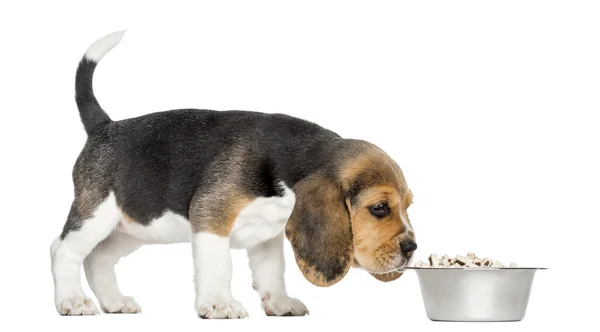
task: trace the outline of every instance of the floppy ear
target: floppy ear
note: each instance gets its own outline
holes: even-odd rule
[[[294,208],[286,227],[286,235],[292,246],[297,264],[307,280],[317,286],[330,286],[341,280],[347,273],[353,261],[353,244],[352,229],[349,212],[346,205],[342,188],[324,174],[314,174],[299,182],[294,188],[296,199]]]

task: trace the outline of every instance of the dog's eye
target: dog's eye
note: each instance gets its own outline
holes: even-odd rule
[[[383,203],[379,203],[369,206],[369,210],[371,214],[375,216],[375,217],[382,218],[388,215],[390,212],[387,202],[381,202]]]

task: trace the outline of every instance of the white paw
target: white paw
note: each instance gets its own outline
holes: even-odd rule
[[[272,296],[268,292],[262,297],[262,302],[265,313],[269,316],[303,316],[309,314],[309,310],[307,308],[300,300],[286,296]]]
[[[101,307],[104,312],[109,313],[137,313],[141,312],[141,308],[139,304],[131,297],[124,296],[122,297],[116,297],[108,298],[100,300]]]
[[[59,314],[64,315],[68,315],[72,316],[79,315],[95,315],[99,313],[98,309],[92,300],[86,297],[75,297],[77,298],[62,299],[56,300],[56,306]]]
[[[197,308],[198,315],[202,318],[211,319],[232,319],[247,318],[248,314],[246,310],[240,302],[232,298],[228,299],[212,298],[208,299],[203,299],[198,301]]]

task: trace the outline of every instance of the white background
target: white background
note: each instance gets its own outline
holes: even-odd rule
[[[9,326],[85,331],[128,330],[250,331],[269,330],[292,331],[347,330],[352,327],[373,331],[514,329],[527,330],[558,326],[577,326],[597,316],[597,305],[584,303],[598,295],[597,258],[598,225],[599,151],[600,26],[598,5],[592,1],[468,1],[331,1],[163,2],[76,1],[3,2],[1,8],[0,94],[2,161],[2,205],[0,309],[0,331]],[[241,321],[206,321],[195,317],[190,245],[148,246],[121,261],[117,270],[121,288],[143,306],[142,315],[102,315],[94,317],[59,317],[54,308],[49,259],[49,244],[60,232],[72,199],[71,168],[86,138],[74,102],[74,76],[77,62],[90,43],[109,32],[128,28],[122,43],[99,64],[94,82],[97,98],[114,120],[180,107],[248,110],[285,113],[314,121],[344,136],[368,140],[384,148],[401,166],[415,197],[409,212],[418,237],[418,259],[433,253],[453,255],[470,251],[509,263],[550,268],[536,274],[526,319],[517,323],[433,323],[426,318],[416,274],[408,273],[393,283],[380,283],[361,270],[352,270],[343,281],[329,288],[316,288],[302,277],[286,241],[288,292],[304,301],[312,315],[301,318],[271,318],[262,313],[258,296],[251,288],[250,272],[244,252],[234,252],[233,293],[247,308],[251,318]]]

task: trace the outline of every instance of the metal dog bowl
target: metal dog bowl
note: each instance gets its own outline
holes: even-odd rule
[[[493,268],[489,267],[481,268],[462,268],[406,267],[416,271],[427,316],[431,321],[481,322],[520,321],[525,317],[535,272],[546,268]]]

